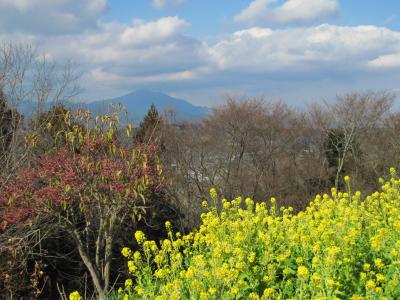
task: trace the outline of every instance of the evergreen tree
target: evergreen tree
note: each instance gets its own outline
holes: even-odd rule
[[[136,139],[138,143],[152,143],[162,147],[161,135],[160,131],[163,125],[163,120],[161,116],[159,116],[158,110],[154,104],[151,104],[150,108],[145,116],[138,129],[136,135]]]
[[[58,132],[68,130],[70,126],[67,125],[64,119],[68,111],[63,104],[55,104],[45,111],[39,112],[35,117],[30,120],[30,129],[34,130],[43,135],[43,133],[48,133],[54,138]]]
[[[2,158],[6,155],[9,150],[10,145],[12,140],[12,137],[16,129],[16,124],[18,115],[13,110],[8,107],[7,100],[2,88],[0,84],[0,158]]]
[[[40,155],[52,149],[64,146],[66,142],[63,132],[73,131],[73,127],[77,126],[81,127],[82,125],[75,117],[70,124],[66,124],[65,117],[69,111],[62,103],[58,103],[53,105],[47,110],[39,112],[30,120],[29,125],[30,130],[37,133],[40,137],[33,152],[37,155]]]

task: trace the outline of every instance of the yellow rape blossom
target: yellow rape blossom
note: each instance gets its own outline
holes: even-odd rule
[[[128,257],[131,253],[131,249],[127,248],[129,247],[124,247],[121,252],[124,257]]]
[[[80,300],[82,299],[78,291],[76,291],[72,292],[69,296],[69,300]]]
[[[135,238],[138,243],[138,244],[142,244],[145,240],[145,236],[143,232],[139,230],[135,232]]]
[[[280,207],[275,198],[261,203],[247,197],[238,197],[229,201],[225,199],[218,200],[216,189],[209,190],[214,204],[202,203],[205,208],[201,216],[201,225],[187,234],[173,233],[171,223],[166,223],[167,239],[160,241],[147,241],[143,232],[137,231],[134,236],[141,249],[133,254],[128,247],[122,248],[122,255],[127,258],[127,264],[132,283],[128,282],[130,299],[269,299],[351,299],[356,300],[377,298],[382,299],[400,299],[400,278],[395,274],[400,274],[400,181],[394,171],[390,170],[392,177],[388,180],[381,180],[382,189],[366,196],[361,191],[351,192],[350,178],[345,175],[346,190],[342,191],[333,188],[330,193],[317,195],[304,210],[296,212],[291,208]]]
[[[304,277],[308,276],[309,271],[308,270],[305,266],[300,266],[297,271],[298,276],[300,277]]]

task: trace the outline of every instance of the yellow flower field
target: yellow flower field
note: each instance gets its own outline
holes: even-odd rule
[[[141,247],[141,252],[134,252],[125,247],[121,252],[127,259],[127,264],[131,277],[126,280],[125,288],[118,291],[118,299],[295,299],[400,299],[400,181],[392,167],[388,181],[381,180],[382,186],[380,191],[367,196],[358,191],[350,191],[351,180],[346,176],[347,191],[341,192],[332,189],[330,194],[317,195],[304,211],[294,214],[292,208],[279,208],[274,197],[267,203],[260,203],[239,197],[230,201],[219,199],[215,189],[210,191],[211,201],[202,203],[206,210],[201,216],[202,224],[198,230],[186,235],[171,232],[171,223],[166,224],[169,238],[159,243],[147,240],[141,231],[134,235]]]

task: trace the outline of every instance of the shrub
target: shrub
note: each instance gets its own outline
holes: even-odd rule
[[[145,216],[147,208],[152,205],[149,195],[154,195],[163,188],[162,174],[157,157],[157,148],[151,145],[135,145],[127,139],[123,139],[117,114],[100,116],[92,120],[89,112],[77,112],[76,117],[81,125],[73,125],[73,117],[68,110],[64,117],[67,126],[61,126],[61,131],[54,134],[55,138],[60,136],[65,141],[63,145],[35,159],[30,166],[19,170],[16,176],[8,180],[0,194],[0,240],[5,247],[0,248],[0,253],[11,252],[22,243],[6,244],[6,242],[18,237],[18,233],[30,232],[29,237],[36,231],[43,236],[33,243],[41,248],[44,236],[49,235],[44,228],[50,228],[57,232],[59,240],[72,242],[79,255],[78,257],[89,273],[99,298],[103,299],[109,288],[113,250],[123,226],[129,219],[134,227],[139,220]],[[7,281],[14,274],[5,273]],[[128,125],[126,129],[129,136],[132,127]],[[3,279],[0,275],[0,287]],[[65,239],[63,233],[70,239]]]

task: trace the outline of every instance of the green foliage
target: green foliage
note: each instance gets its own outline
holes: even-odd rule
[[[6,155],[9,150],[10,145],[12,138],[16,131],[17,125],[20,120],[21,116],[14,110],[8,107],[7,100],[2,88],[0,84],[0,159],[3,160],[3,156]]]
[[[158,144],[160,143],[160,139],[159,132],[163,125],[163,120],[154,104],[152,104],[140,125],[136,133],[136,138],[137,142],[142,143],[148,143],[152,142]]]
[[[54,138],[58,132],[63,132],[69,129],[70,126],[65,122],[65,116],[68,111],[62,103],[54,105],[46,111],[39,112],[36,117],[30,121],[30,127],[33,129],[37,129],[43,131],[47,131],[51,133]]]
[[[82,120],[78,121],[77,117],[68,124],[65,120],[65,116],[70,112],[62,103],[51,106],[48,110],[39,112],[29,121],[29,129],[38,136],[38,140],[34,148],[35,156],[41,155],[52,149],[61,147],[66,145],[67,142],[65,138],[64,132],[72,132],[74,127],[77,126],[82,130]]]

